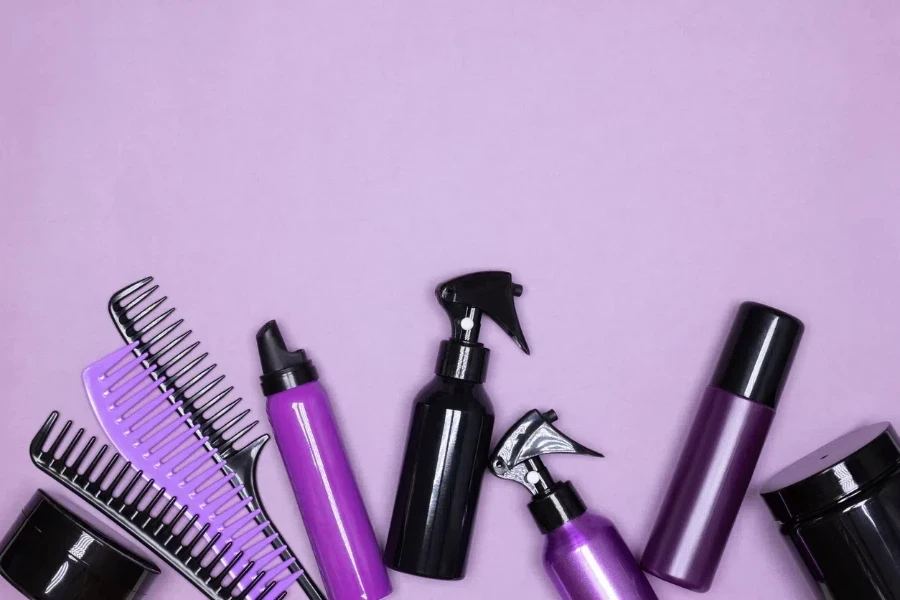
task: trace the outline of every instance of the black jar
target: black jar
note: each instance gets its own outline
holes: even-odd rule
[[[855,430],[813,452],[777,474],[764,485],[761,494],[775,518],[781,525],[781,531],[791,542],[824,599],[831,600],[900,600],[900,439],[890,423],[884,422]]]

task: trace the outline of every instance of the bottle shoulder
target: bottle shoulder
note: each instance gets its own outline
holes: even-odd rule
[[[415,403],[444,409],[471,411],[483,411],[489,414],[493,414],[492,405],[489,397],[482,385],[446,377],[436,376],[424,387],[420,390],[415,399]]]
[[[551,555],[570,552],[588,544],[594,539],[620,535],[611,520],[601,515],[588,512],[569,522],[546,535],[545,555]]]

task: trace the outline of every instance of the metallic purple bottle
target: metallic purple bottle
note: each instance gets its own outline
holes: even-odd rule
[[[562,600],[658,600],[654,592],[631,552],[612,522],[604,517],[589,513],[570,482],[556,482],[544,465],[541,456],[548,454],[561,453],[601,456],[564,435],[551,424],[558,418],[553,410],[543,413],[533,409],[521,419],[502,437],[490,459],[490,469],[496,476],[522,484],[533,494],[529,509],[539,529],[547,536],[542,564]]]
[[[711,383],[704,395],[641,561],[644,570],[664,580],[693,591],[704,592],[710,588],[742,501],[745,496],[771,424],[779,398],[803,330],[802,323],[790,315],[760,304],[747,302],[740,307]]]
[[[377,600],[391,594],[391,587],[377,541],[347,459],[326,392],[317,379],[315,368],[302,350],[288,352],[275,321],[270,321],[256,334],[264,374],[260,379],[267,398],[267,411],[275,437],[292,485],[329,600]]]

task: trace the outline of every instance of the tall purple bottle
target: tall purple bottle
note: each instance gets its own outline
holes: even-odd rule
[[[532,409],[504,434],[490,458],[490,469],[496,476],[522,484],[533,495],[529,510],[546,540],[543,561],[544,569],[562,600],[657,600],[655,593],[623,539],[611,521],[604,517],[589,513],[571,482],[556,482],[542,462],[541,455],[561,453],[602,456],[567,437],[551,424],[558,418],[554,411],[540,412]]]
[[[704,592],[710,588],[741,504],[746,493],[768,432],[803,329],[803,324],[796,318],[776,309],[747,301],[740,306],[710,385],[704,395],[642,558],[641,564],[646,571],[666,581],[693,591]]]
[[[263,373],[260,380],[267,399],[267,412],[296,497],[329,600],[377,600],[391,594],[391,587],[376,538],[344,450],[326,392],[319,382],[316,369],[303,350],[288,351],[275,321],[269,321],[256,335]]]

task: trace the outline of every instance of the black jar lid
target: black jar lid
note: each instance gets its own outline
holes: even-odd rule
[[[829,443],[794,463],[774,476],[763,486],[761,494],[775,518],[781,523],[804,519],[845,499],[871,485],[900,465],[900,439],[890,422],[882,422],[857,429]]]
[[[151,582],[160,572],[155,565],[135,554],[94,527],[51,498],[39,489],[0,544],[0,574],[30,600],[137,600],[144,597]]]

